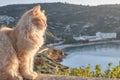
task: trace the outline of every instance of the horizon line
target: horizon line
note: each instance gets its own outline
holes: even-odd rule
[[[96,5],[84,4],[78,4],[66,2],[39,2],[41,3],[38,2],[36,3],[18,3],[8,4],[0,6],[1,7],[3,7],[13,5],[26,5],[35,4],[39,4],[52,3],[57,3],[70,4],[77,5],[88,6],[92,6],[90,7],[94,6],[98,6],[111,5],[120,5],[120,2],[119,4],[115,3],[111,4],[100,4]]]

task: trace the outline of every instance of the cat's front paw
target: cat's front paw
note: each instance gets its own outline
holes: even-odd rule
[[[38,76],[39,75],[35,72],[31,72],[31,74]]]
[[[14,80],[23,80],[22,76],[16,76]]]
[[[36,72],[32,72],[32,73],[25,74],[24,77],[26,79],[28,79],[32,80],[37,78],[38,74]]]

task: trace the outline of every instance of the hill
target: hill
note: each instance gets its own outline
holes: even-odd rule
[[[46,14],[48,19],[48,31],[52,32],[57,38],[67,39],[73,36],[84,35],[95,35],[96,32],[117,32],[119,35],[120,31],[120,5],[107,5],[93,6],[89,6],[77,5],[65,3],[40,3],[36,4],[27,4],[11,5],[0,7],[0,24],[5,24],[9,26],[14,27],[16,23],[22,14],[29,9],[36,5],[40,4],[43,7],[41,8],[46,10]]]

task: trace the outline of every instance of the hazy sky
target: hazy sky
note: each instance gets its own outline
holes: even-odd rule
[[[67,2],[75,4],[79,4],[88,5],[94,5],[107,4],[120,4],[120,0],[0,0],[0,6],[2,6],[10,4],[29,4],[27,3],[31,4],[29,3],[35,3],[48,2]]]

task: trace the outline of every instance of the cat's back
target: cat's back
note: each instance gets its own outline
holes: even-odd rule
[[[4,27],[0,28],[0,44],[2,40],[3,41],[7,41],[5,40],[10,37],[8,35],[12,30],[12,29],[7,27]]]
[[[1,47],[4,46],[4,47],[11,44],[10,42],[10,38],[9,35],[12,31],[12,29],[7,27],[2,27],[4,28],[0,28],[0,50],[1,52]]]
[[[13,29],[5,26],[0,28],[0,32],[7,32],[13,30]]]
[[[9,55],[10,51],[13,52],[13,48],[8,34],[13,30],[10,28],[6,28],[8,27],[4,28],[1,28],[0,31],[0,69],[2,67],[4,62],[6,62],[7,58]]]

